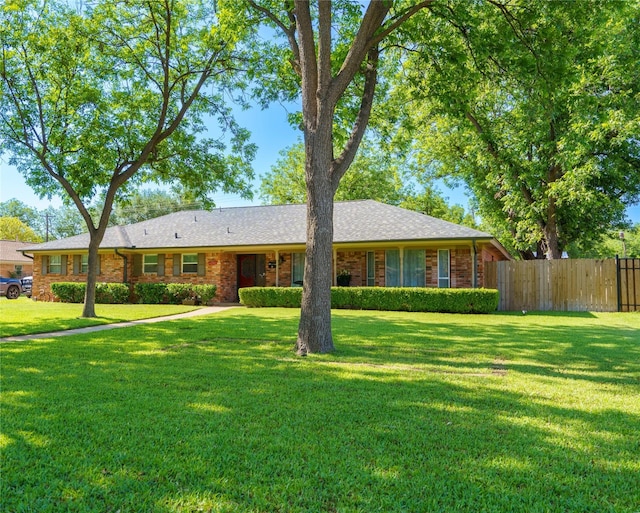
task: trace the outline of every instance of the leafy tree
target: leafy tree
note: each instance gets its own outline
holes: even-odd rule
[[[420,192],[410,191],[399,205],[403,208],[420,212],[443,220],[477,229],[477,224],[472,214],[465,211],[464,207],[457,204],[453,205],[449,205],[446,198],[437,190],[432,185],[424,185]]]
[[[116,203],[112,216],[111,225],[123,225],[135,223],[167,214],[184,210],[202,208],[203,203],[195,199],[191,199],[188,193],[170,192],[158,189],[153,190],[142,190],[134,192],[124,201]]]
[[[17,240],[23,242],[41,242],[42,238],[35,233],[33,229],[32,229],[22,221],[16,217],[0,217],[0,239],[5,240]]]
[[[52,240],[61,239],[85,233],[87,233],[88,229],[81,214],[75,206],[69,205],[63,205],[57,208],[50,207],[43,212],[47,218],[48,225],[46,229],[47,238]],[[87,209],[93,219],[100,218],[96,214],[96,208],[92,205],[87,205]]]
[[[44,218],[42,213],[35,208],[29,206],[18,199],[13,198],[4,202],[0,203],[0,217],[11,217],[18,218],[19,220],[30,228],[43,239],[45,234],[44,229]]]
[[[586,247],[608,231],[624,222],[625,207],[640,196],[640,55],[640,5],[638,1],[570,2],[487,0],[483,2],[435,3],[432,10],[440,21],[412,27],[423,35],[424,44],[416,45],[404,66],[402,79],[412,87],[398,88],[397,93],[414,106],[406,111],[415,116],[407,122],[406,131],[418,135],[417,149],[427,163],[437,168],[439,175],[464,179],[476,196],[480,216],[511,239],[504,244],[514,247],[525,257],[559,258],[574,242]]]
[[[452,222],[472,227],[476,226],[475,220],[459,205],[449,206],[443,195],[430,184],[418,184],[412,183],[411,163],[402,158],[395,156],[386,150],[380,151],[378,147],[365,139],[349,171],[341,181],[334,197],[337,201],[371,199],[417,211]],[[306,203],[306,188],[304,170],[304,144],[297,144],[281,151],[281,157],[262,178],[260,189],[260,195],[266,203],[275,204]]]
[[[575,244],[570,245],[568,250],[572,257],[579,258],[612,258],[617,255],[621,257],[640,258],[640,222],[631,227],[611,232],[604,234],[600,240],[586,246]]]
[[[108,225],[113,203],[144,182],[178,182],[204,201],[215,188],[249,194],[250,161],[255,149],[247,143],[247,132],[235,126],[222,97],[232,85],[235,46],[242,28],[220,1],[217,13],[206,0],[117,1],[97,0],[73,9],[67,1],[26,0],[19,2],[5,2],[0,17],[0,85],[0,148],[10,155],[10,164],[16,165],[34,191],[42,196],[59,195],[79,210],[90,234],[87,286],[83,317],[95,316],[95,285],[99,244]],[[205,115],[220,120],[220,127],[228,129],[231,156],[224,156],[223,132],[218,140],[202,137]],[[92,216],[89,206],[95,197],[104,197],[98,217]]]
[[[316,3],[299,0],[278,3],[267,1],[247,0],[251,15],[258,16],[277,34],[284,37],[285,45],[281,39],[264,40],[257,31],[255,48],[260,48],[261,58],[268,72],[262,73],[260,67],[255,73],[261,75],[263,99],[277,93],[273,84],[287,88],[284,95],[287,99],[300,95],[303,114],[299,120],[304,136],[305,160],[305,180],[307,192],[307,239],[301,314],[296,345],[298,354],[313,352],[328,352],[334,349],[331,327],[330,292],[332,281],[333,199],[343,177],[353,161],[370,118],[381,59],[381,42],[412,16],[432,2],[427,1],[406,5],[392,2],[374,1],[364,5],[358,2],[328,0]],[[285,66],[290,66],[295,75],[284,73]],[[274,75],[285,80],[268,81]]]
[[[403,172],[399,165],[392,161],[393,157],[386,158],[371,145],[364,142],[352,165],[349,173],[345,174],[338,187],[334,199],[338,201],[366,199],[373,199],[391,204],[399,204],[406,193],[402,178]],[[262,178],[260,189],[260,195],[265,202],[273,204],[298,203],[305,203],[307,196],[304,165],[305,161],[304,144],[298,143],[280,152],[281,157]]]

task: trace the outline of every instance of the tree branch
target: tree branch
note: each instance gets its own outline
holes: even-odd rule
[[[379,55],[379,51],[377,47],[369,49],[367,67],[365,73],[365,83],[360,107],[349,139],[339,157],[332,162],[331,178],[334,194],[337,189],[340,181],[353,161],[362,140],[368,124],[372,108],[377,80],[377,71]]]
[[[289,20],[289,24],[288,26],[283,22],[270,10],[258,4],[253,0],[247,0],[248,4],[255,10],[263,14],[277,26],[286,36],[294,56],[292,64],[295,72],[301,77],[300,66],[300,52],[297,40],[296,39],[296,19],[291,1],[286,2],[287,13]]]

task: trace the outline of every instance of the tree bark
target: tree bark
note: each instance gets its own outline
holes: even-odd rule
[[[330,126],[306,135],[305,140],[307,187],[307,243],[306,248],[301,311],[296,348],[299,355],[310,353],[326,353],[334,350],[331,326],[331,288],[333,280],[332,276],[333,212],[333,197],[334,193],[327,167],[331,165],[332,147],[332,131]]]
[[[98,237],[98,233],[92,232],[90,238],[88,260],[87,278],[85,295],[83,308],[82,317],[89,318],[96,317],[95,307],[98,259],[98,250],[102,237]]]
[[[307,236],[301,314],[296,345],[298,354],[325,353],[334,350],[331,328],[331,288],[333,281],[333,199],[339,183],[354,158],[369,120],[377,80],[378,46],[381,40],[420,10],[428,6],[432,0],[425,0],[410,7],[396,16],[384,27],[384,21],[391,6],[390,2],[375,1],[368,4],[359,28],[339,69],[335,75],[332,51],[332,4],[327,0],[319,3],[316,21],[311,14],[309,1],[295,0],[288,12],[290,21],[295,19],[295,32],[291,26],[279,21],[273,13],[249,0],[251,5],[274,21],[287,34],[294,57],[293,67],[301,79],[301,87],[305,153],[305,172],[307,196]],[[333,124],[336,106],[357,74],[362,72],[363,62],[367,65],[364,74],[365,81],[359,110],[354,120],[350,137],[338,157],[334,158]]]

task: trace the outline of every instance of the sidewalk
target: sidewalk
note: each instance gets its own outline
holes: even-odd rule
[[[108,324],[45,333],[41,333],[0,338],[0,343],[19,342],[32,340],[98,332],[113,329],[162,322],[171,320],[189,318],[217,313],[228,309],[237,307],[237,304],[232,306],[213,306],[205,307],[183,313],[173,315]]]

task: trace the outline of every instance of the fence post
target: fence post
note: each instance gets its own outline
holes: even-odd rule
[[[619,312],[621,311],[622,295],[620,275],[621,274],[620,261],[619,255],[616,254],[615,261],[616,259],[616,275],[617,297],[617,311]]]

